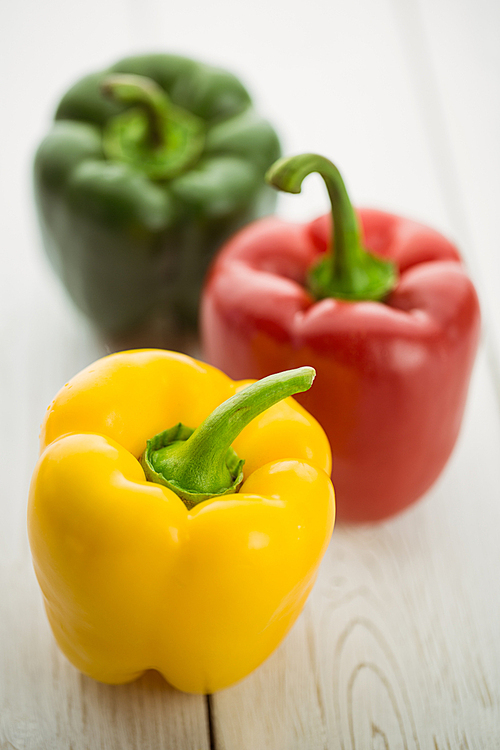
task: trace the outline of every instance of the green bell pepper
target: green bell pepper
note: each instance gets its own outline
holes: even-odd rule
[[[273,210],[275,196],[262,177],[281,152],[278,138],[270,124],[256,113],[247,90],[233,74],[180,56],[158,54],[126,58],[104,71],[84,77],[66,93],[59,104],[52,129],[37,150],[34,169],[35,195],[45,248],[51,262],[75,303],[106,337],[120,337],[139,330],[138,342],[158,343],[155,333],[168,339],[169,333],[196,329],[200,288],[211,258],[222,242],[240,226]]]

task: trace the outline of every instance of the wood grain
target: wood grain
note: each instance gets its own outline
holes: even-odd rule
[[[451,463],[437,486],[420,504],[394,520],[371,527],[337,527],[323,564],[317,584],[302,616],[285,643],[262,668],[239,685],[214,697],[217,748],[253,748],[266,741],[265,748],[409,748],[495,748],[500,726],[500,648],[496,634],[499,610],[497,574],[500,562],[499,547],[485,528],[500,524],[497,486],[500,481],[500,465],[493,460],[500,450],[500,439],[496,414],[483,411],[494,395],[483,355],[475,374],[474,393],[461,439]],[[479,469],[474,476],[469,472],[471,459]]]

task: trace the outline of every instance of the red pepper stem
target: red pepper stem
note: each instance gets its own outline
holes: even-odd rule
[[[339,171],[332,163],[328,161],[327,168],[320,172],[326,184],[331,204],[335,253],[332,252],[332,247],[327,248],[331,262],[333,259],[332,278],[349,279],[352,271],[363,252],[361,241],[359,223],[353,208],[343,181]]]
[[[382,299],[394,288],[397,277],[394,263],[376,257],[368,253],[362,246],[360,227],[342,178],[336,166],[326,158],[316,154],[303,154],[281,159],[272,166],[266,176],[266,180],[277,189],[292,193],[300,193],[302,183],[306,176],[314,172],[319,173],[325,182],[330,199],[333,228],[333,246],[328,247],[326,253],[310,271],[308,282],[311,293],[317,298],[333,297],[347,300]]]
[[[210,497],[236,492],[243,480],[242,467],[244,461],[238,458],[231,448],[232,443],[244,428],[257,416],[286,397],[310,389],[316,373],[312,367],[302,367],[271,375],[248,386],[221,404],[194,431],[182,425],[177,425],[159,434],[149,441],[141,462],[147,479],[168,486],[190,507]]]

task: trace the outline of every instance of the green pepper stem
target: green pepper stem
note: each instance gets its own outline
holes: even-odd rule
[[[308,282],[310,290],[316,298],[334,297],[349,300],[378,300],[383,298],[394,288],[397,278],[395,265],[391,262],[369,254],[362,246],[360,227],[342,178],[336,166],[326,158],[316,154],[303,154],[279,159],[267,172],[266,179],[275,188],[292,193],[300,193],[303,180],[311,173],[316,172],[320,174],[326,185],[330,199],[333,228],[333,249],[330,243],[326,253],[310,271]]]
[[[114,74],[105,78],[101,85],[103,94],[120,103],[132,107],[108,120],[103,133],[103,148],[107,159],[125,162],[134,168],[146,173],[151,179],[160,180],[172,179],[185,171],[196,163],[202,154],[205,143],[205,126],[201,119],[190,112],[172,104],[164,90],[154,81],[146,77],[136,75]]]
[[[248,386],[218,406],[190,436],[186,437],[191,431],[181,425],[157,436],[150,441],[141,461],[147,478],[167,485],[183,499],[187,498],[191,506],[204,499],[237,491],[242,480],[241,467],[243,463],[233,453],[228,463],[228,452],[232,443],[244,428],[258,415],[286,397],[310,389],[316,373],[312,367],[302,367],[271,375]],[[168,438],[168,444],[163,444],[162,435],[172,433]]]
[[[128,74],[117,74],[106,77],[101,86],[102,93],[109,98],[122,104],[140,107],[147,119],[146,140],[151,149],[159,148],[165,145],[166,124],[168,120],[169,102],[167,95],[159,85],[151,79],[143,76]]]

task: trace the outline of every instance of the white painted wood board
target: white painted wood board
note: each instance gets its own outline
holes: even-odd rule
[[[85,6],[50,0],[40,5],[32,2],[2,7],[0,29],[1,88],[4,114],[0,120],[0,218],[3,231],[0,298],[0,750],[131,748],[329,750],[362,748],[477,749],[500,747],[500,594],[497,574],[500,567],[500,415],[492,367],[500,330],[499,275],[495,210],[500,198],[498,4],[485,0],[472,4],[462,0],[338,0],[334,3],[256,0],[247,6],[223,0],[210,4],[88,0]],[[60,93],[78,76],[132,51],[165,48],[225,65],[243,77],[263,110],[279,127],[287,152],[318,151],[338,162],[355,202],[398,212],[431,224],[459,242],[478,286],[489,329],[474,374],[464,427],[456,451],[438,483],[419,504],[401,516],[374,527],[337,527],[308,606],[287,639],[264,665],[244,681],[210,699],[182,695],[152,673],[130,686],[107,688],[79,675],[62,657],[52,640],[31,566],[25,524],[27,489],[36,458],[39,423],[52,396],[73,374],[107,350],[69,303],[42,255],[32,208],[30,178],[31,157]],[[321,180],[310,177],[301,196],[282,197],[279,212],[291,220],[312,217],[328,208]]]

